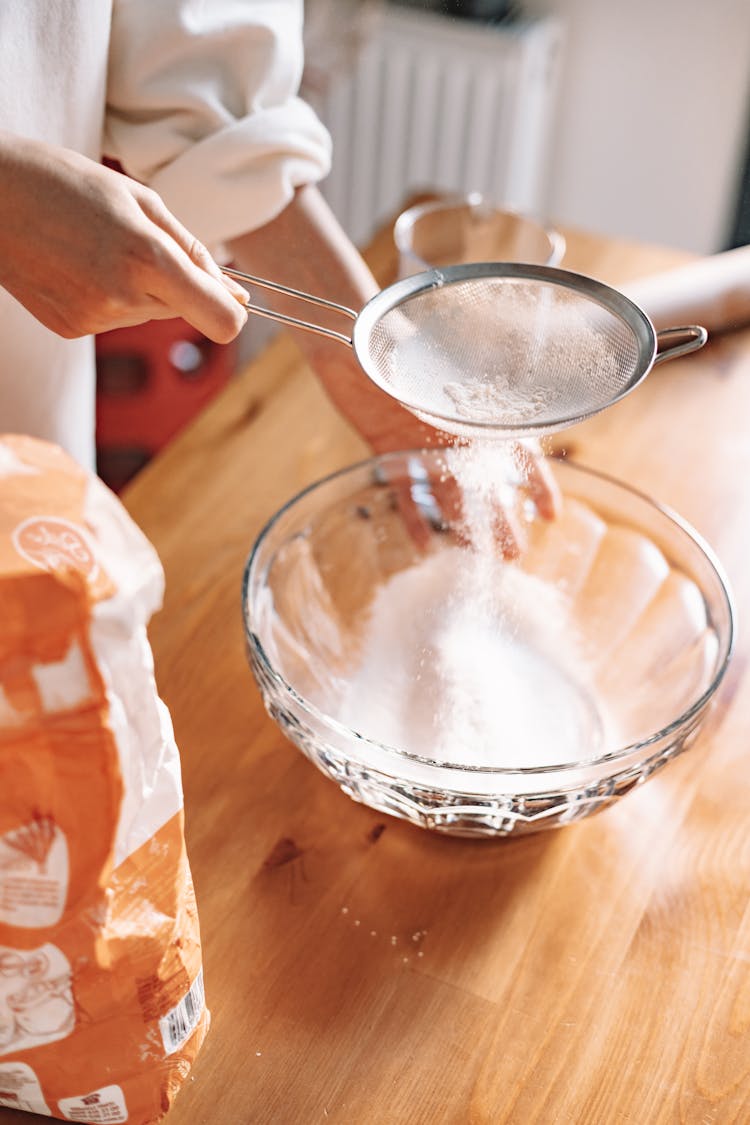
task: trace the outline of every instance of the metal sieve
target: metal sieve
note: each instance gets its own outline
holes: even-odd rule
[[[223,271],[233,278],[339,313],[353,321],[352,336],[249,302],[246,307],[253,313],[326,336],[351,346],[363,370],[375,384],[425,422],[460,437],[518,438],[543,435],[584,420],[620,400],[643,380],[654,364],[700,348],[708,335],[699,325],[657,331],[641,308],[619,291],[588,277],[552,267],[505,263],[476,263],[431,270],[405,278],[382,290],[359,311],[230,268]]]

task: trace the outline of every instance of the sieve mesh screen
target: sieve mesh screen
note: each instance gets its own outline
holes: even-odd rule
[[[590,294],[567,283],[514,276],[479,276],[420,289],[388,309],[370,324],[364,352],[360,341],[358,356],[373,380],[419,415],[457,433],[473,432],[477,426],[507,434],[551,430],[607,406],[638,380],[652,358],[643,354],[642,339],[631,322]]]

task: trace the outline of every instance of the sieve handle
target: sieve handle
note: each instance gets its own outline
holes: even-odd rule
[[[355,322],[358,314],[354,310],[337,303],[227,267],[221,267],[223,273],[235,279],[336,312],[347,317]],[[306,330],[338,341],[353,347],[352,337],[331,329],[256,304],[248,300],[244,307],[250,312],[274,321]]]
[[[657,350],[653,363],[655,364],[698,350],[706,343],[708,336],[706,329],[697,325],[686,326],[664,329],[656,333]]]

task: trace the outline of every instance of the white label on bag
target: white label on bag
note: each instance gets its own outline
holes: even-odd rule
[[[99,567],[94,548],[81,527],[66,519],[55,516],[34,516],[23,521],[12,531],[12,542],[17,552],[36,567],[53,573],[70,569],[77,570],[92,582],[97,575]]]
[[[160,1019],[159,1024],[165,1051],[167,1055],[174,1053],[190,1036],[195,1029],[201,1017],[205,1004],[203,977],[203,970],[201,969],[188,992],[179,1003],[165,1016]]]
[[[0,923],[26,928],[51,926],[57,924],[62,915],[67,895],[69,872],[68,845],[64,834],[49,816],[38,815],[32,820],[0,836]]]
[[[36,1074],[27,1064],[18,1062],[0,1063],[0,1105],[19,1110],[51,1116],[51,1112],[44,1099]]]
[[[74,1029],[76,1018],[71,978],[71,967],[65,955],[54,945],[46,944],[32,950],[21,950],[0,945],[0,1056],[48,1044],[67,1037]]]
[[[128,1121],[128,1114],[122,1089],[115,1084],[89,1092],[91,1093],[58,1100],[59,1110],[64,1119],[79,1122],[102,1123],[106,1125],[118,1125]]]

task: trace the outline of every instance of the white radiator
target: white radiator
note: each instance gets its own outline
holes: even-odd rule
[[[561,27],[554,19],[494,27],[388,6],[374,23],[352,66],[324,76],[303,90],[331,132],[334,146],[333,171],[320,187],[351,239],[360,244],[413,193],[420,190],[477,191],[506,207],[542,215],[545,205],[545,179],[561,44]]]

